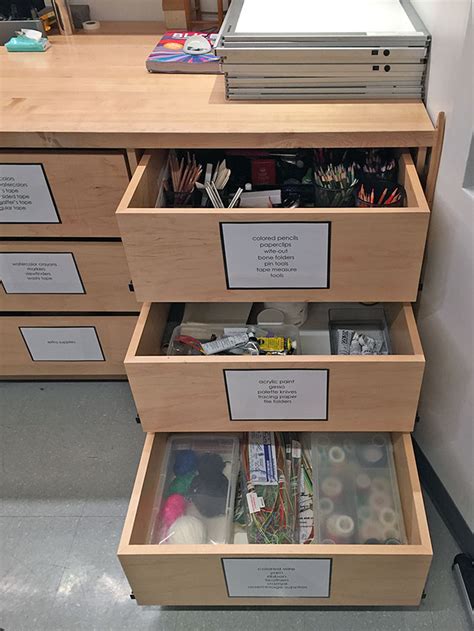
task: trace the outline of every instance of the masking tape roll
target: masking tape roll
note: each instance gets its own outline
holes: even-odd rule
[[[82,23],[82,26],[85,31],[92,31],[99,30],[101,25],[99,21],[94,21],[90,20]]]

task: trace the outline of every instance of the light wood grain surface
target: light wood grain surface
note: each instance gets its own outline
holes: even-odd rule
[[[410,435],[395,433],[392,437],[401,499],[405,516],[408,544],[399,546],[365,545],[232,545],[147,545],[146,536],[150,522],[167,436],[163,434],[148,434],[139,466],[119,549],[119,557],[138,603],[142,605],[343,605],[418,605],[421,598],[432,556],[432,551]],[[329,599],[305,598],[228,598],[222,566],[222,558],[332,558],[331,594]]]
[[[62,315],[39,315],[35,316],[17,314],[13,316],[0,316],[0,347],[2,351],[0,362],[0,379],[69,379],[126,378],[123,362],[128,343],[136,321],[136,316]],[[105,359],[104,361],[33,361],[20,332],[20,327],[67,327],[90,326],[95,327]]]
[[[0,47],[0,144],[5,147],[135,147],[142,148],[184,146],[268,147],[350,146],[431,146],[435,140],[435,130],[423,104],[418,102],[225,102],[223,76],[188,76],[148,74],[144,61],[161,36],[157,35],[76,35],[69,37],[51,37],[52,47],[45,53],[8,54],[4,47]]]
[[[407,207],[398,209],[327,208],[275,209],[237,209],[231,210],[153,208],[168,152],[163,150],[147,153],[142,159],[118,208],[117,216],[138,301],[192,302],[239,301],[411,301],[416,299],[430,212],[412,159],[408,151],[402,153],[400,161],[400,180],[407,192]],[[227,288],[223,251],[220,232],[220,222],[273,222],[328,221],[331,226],[329,289],[260,289],[238,290]]]
[[[120,312],[139,312],[135,294],[129,289],[130,277],[126,258],[122,243],[118,242],[80,242],[55,240],[47,241],[0,241],[0,253],[24,253],[23,261],[41,261],[41,254],[52,253],[71,253],[85,293],[70,294],[62,293],[55,294],[39,293],[7,293],[0,281],[0,311],[56,311],[60,312],[75,311],[97,312],[101,311]],[[45,292],[45,282],[40,286]]]
[[[270,429],[274,431],[412,431],[421,387],[425,361],[411,306],[388,303],[384,305],[389,327],[393,354],[388,356],[365,356],[305,355],[254,357],[212,356],[172,356],[160,355],[161,337],[166,323],[167,305],[155,303],[143,305],[125,360],[126,370],[143,429],[148,432],[223,431],[257,431]],[[224,378],[224,369],[325,369],[329,370],[328,421],[286,420],[272,420],[230,421]]]

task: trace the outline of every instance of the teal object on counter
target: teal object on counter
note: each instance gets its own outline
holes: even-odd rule
[[[10,52],[45,52],[51,45],[47,38],[42,38],[38,40],[35,40],[22,35],[14,36],[5,44],[5,48]]]

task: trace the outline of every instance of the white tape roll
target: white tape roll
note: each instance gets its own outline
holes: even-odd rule
[[[101,25],[99,21],[87,21],[82,23],[82,26],[85,31],[92,31],[99,30]]]

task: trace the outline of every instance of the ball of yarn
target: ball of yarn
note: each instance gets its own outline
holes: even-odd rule
[[[162,508],[161,517],[163,525],[166,529],[170,527],[177,519],[183,515],[186,509],[186,499],[181,495],[176,493],[169,496],[166,500]]]
[[[199,519],[193,516],[182,516],[177,518],[170,528],[166,542],[168,544],[204,544],[207,540],[207,532],[204,523]]]
[[[199,475],[194,478],[190,488],[190,496],[196,507],[203,516],[208,517],[213,517],[225,513],[229,481],[222,473],[214,473],[213,477],[208,478],[205,476]]]
[[[183,449],[175,452],[175,458],[173,468],[174,474],[177,476],[181,476],[190,473],[195,472],[197,468],[198,459],[196,454],[194,450],[190,449]]]
[[[225,462],[219,454],[215,453],[205,453],[200,456],[198,464],[198,471],[200,476],[204,479],[212,482],[213,478],[217,477],[218,475],[222,473],[225,467]]]
[[[166,497],[176,493],[185,496],[189,495],[189,490],[192,482],[195,476],[195,472],[191,472],[184,475],[177,476],[172,480],[167,489],[166,493]]]

